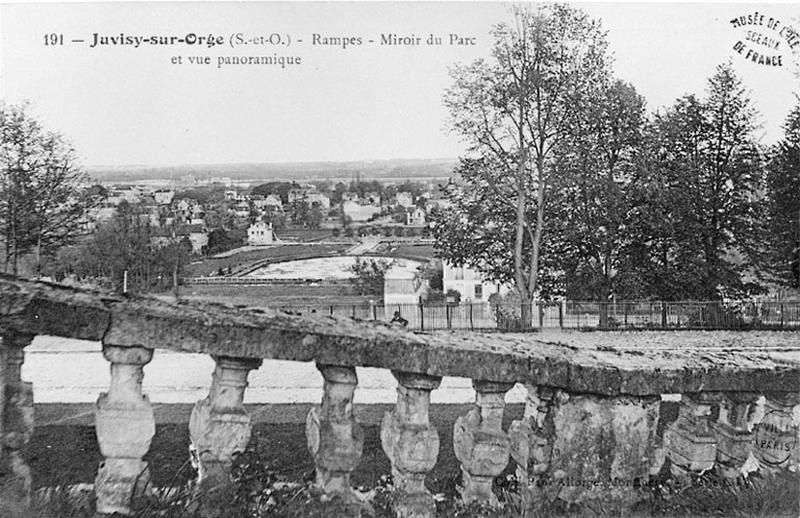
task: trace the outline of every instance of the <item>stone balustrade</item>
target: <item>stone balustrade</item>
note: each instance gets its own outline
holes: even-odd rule
[[[196,404],[190,418],[191,454],[199,473],[198,489],[210,491],[227,483],[233,457],[247,446],[252,425],[243,405],[248,373],[267,359],[315,362],[325,381],[320,403],[308,414],[306,434],[316,469],[316,487],[325,495],[342,497],[357,515],[360,502],[349,482],[362,457],[363,433],[352,411],[358,367],[388,368],[397,380],[397,406],[383,418],[380,435],[383,449],[391,462],[397,515],[407,517],[434,517],[436,505],[424,482],[442,447],[452,447],[462,467],[462,500],[498,503],[491,484],[513,461],[528,498],[558,497],[573,504],[600,501],[605,505],[630,506],[640,494],[630,484],[643,484],[667,465],[677,478],[714,469],[727,478],[758,470],[798,469],[798,422],[800,411],[800,334],[785,332],[648,332],[569,334],[557,343],[537,339],[537,334],[420,334],[384,324],[323,316],[302,316],[208,304],[167,303],[153,298],[119,296],[0,275],[0,490],[25,502],[30,496],[31,475],[19,453],[33,432],[33,390],[19,375],[25,348],[37,334],[100,341],[112,375],[109,390],[98,397],[95,426],[103,458],[94,484],[99,514],[131,513],[131,498],[147,488],[148,466],[143,460],[155,432],[152,406],[142,391],[143,368],[158,350],[208,354],[217,362],[208,396]],[[453,445],[442,445],[429,417],[430,393],[438,388],[443,375],[472,378],[476,394],[475,405],[454,423]],[[504,431],[502,425],[506,392],[518,382],[529,391],[524,416]],[[662,394],[681,394],[678,417],[657,434]],[[206,514],[214,514],[213,502],[207,502]]]

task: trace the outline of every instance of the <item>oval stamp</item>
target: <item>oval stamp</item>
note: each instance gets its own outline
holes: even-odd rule
[[[775,466],[781,466],[787,463],[798,448],[798,427],[795,423],[792,414],[779,410],[771,410],[756,424],[753,453],[756,458],[768,465]]]
[[[739,14],[730,20],[730,25],[740,34],[739,38],[733,46],[734,50],[746,60],[759,65],[778,67],[788,66],[786,54],[794,54],[800,44],[800,33],[790,25],[783,22],[779,19],[758,11]]]

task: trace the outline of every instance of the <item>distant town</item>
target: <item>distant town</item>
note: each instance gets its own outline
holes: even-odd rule
[[[362,237],[367,235],[430,238],[428,222],[431,214],[447,206],[447,201],[442,195],[439,182],[426,180],[397,183],[362,179],[357,173],[350,182],[322,180],[305,182],[285,181],[235,183],[230,177],[215,177],[199,181],[187,176],[159,187],[152,184],[136,184],[106,183],[98,188],[104,190],[102,203],[90,210],[89,229],[112,219],[123,203],[156,230],[153,240],[164,243],[173,238],[187,238],[191,243],[193,253],[200,255],[221,253],[237,246],[259,246],[273,244],[281,240],[288,241],[302,240],[303,230],[315,231],[324,230],[332,237]]]

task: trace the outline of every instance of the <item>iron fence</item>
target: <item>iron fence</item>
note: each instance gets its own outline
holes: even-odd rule
[[[295,314],[323,314],[350,317],[363,320],[395,321],[411,329],[430,330],[520,331],[540,329],[635,330],[642,329],[665,330],[691,329],[700,330],[800,330],[800,301],[785,302],[767,301],[682,301],[678,302],[650,301],[600,302],[584,301],[565,301],[558,303],[545,304],[533,303],[530,309],[530,322],[526,324],[522,317],[524,309],[518,305],[483,303],[443,304],[437,305],[397,304],[323,305],[279,305],[276,309]]]

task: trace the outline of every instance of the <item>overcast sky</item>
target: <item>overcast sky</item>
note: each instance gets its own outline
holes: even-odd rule
[[[488,32],[494,23],[507,18],[507,3],[203,3],[169,3],[17,4],[0,6],[0,96],[8,102],[31,101],[32,111],[50,128],[60,131],[72,141],[86,165],[158,165],[457,157],[465,148],[456,135],[448,134],[441,94],[451,82],[448,66],[488,56],[491,41]],[[690,3],[576,3],[604,23],[615,59],[615,75],[635,85],[653,111],[688,93],[702,94],[715,66],[730,59],[763,117],[763,143],[776,141],[800,83],[791,73],[800,45],[791,50],[778,32],[765,26],[770,18],[798,28],[800,17],[798,4]],[[89,48],[95,33],[105,36],[219,34],[226,40],[222,47],[126,45]],[[782,55],[782,68],[753,63],[732,49],[739,39],[754,49],[760,45],[745,40],[748,30],[779,41],[778,50],[760,46],[765,55]],[[270,65],[216,66],[219,56],[262,56],[275,54],[301,57],[302,64],[284,69]],[[229,47],[231,34],[268,35],[275,31],[294,39],[288,47]],[[381,34],[418,35],[424,40],[432,33],[444,39],[442,46],[380,46]],[[311,44],[313,35],[362,38],[362,45],[345,48]],[[757,11],[765,15],[762,27],[734,28],[728,20]],[[448,45],[450,33],[475,39],[475,46]],[[46,33],[64,34],[64,45],[45,46]],[[211,65],[188,64],[188,56],[211,57]],[[182,56],[183,65],[171,64],[175,56]]]

